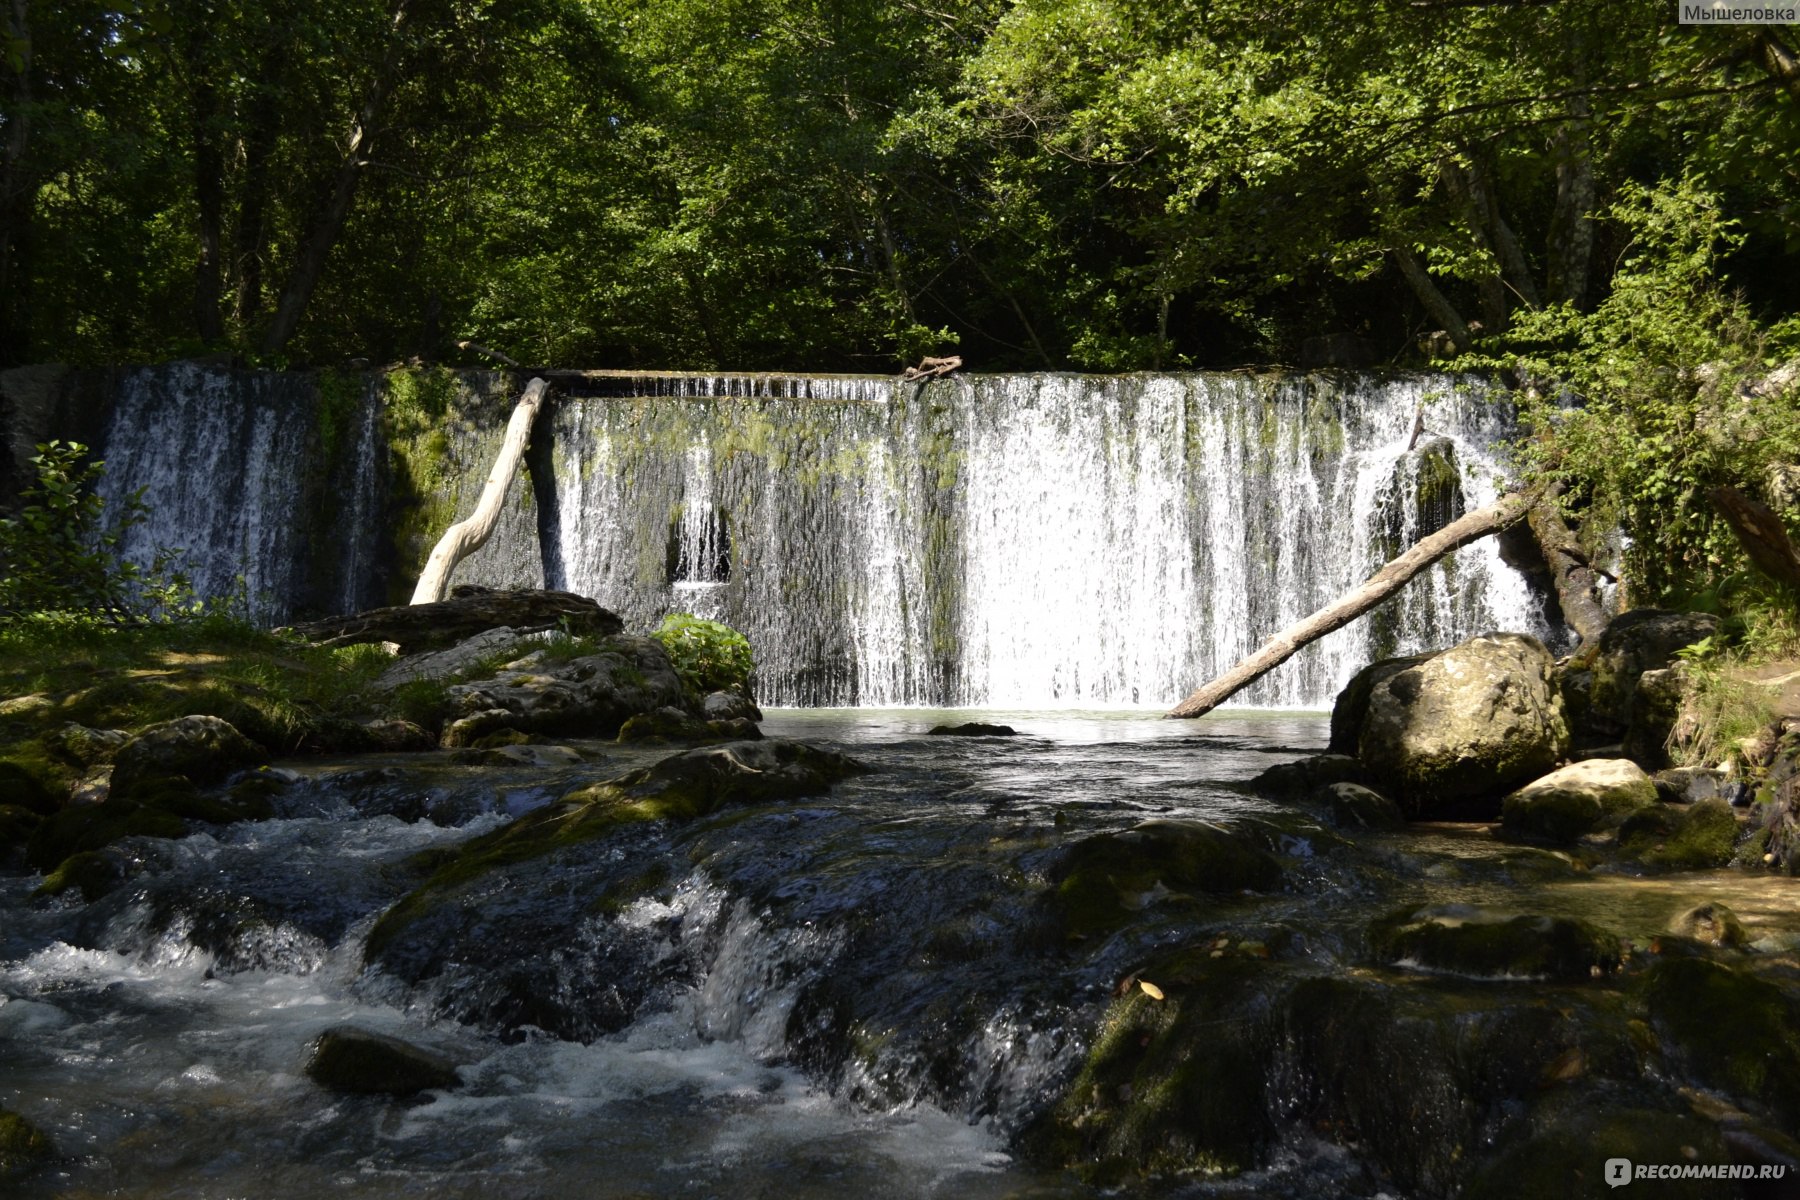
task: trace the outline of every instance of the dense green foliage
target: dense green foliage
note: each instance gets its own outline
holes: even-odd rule
[[[1669,4],[1395,3],[1385,0],[1145,4],[1130,0],[959,0],[928,7],[901,0],[535,0],[500,5],[489,0],[138,0],[133,4],[19,2],[0,27],[0,355],[7,361],[152,359],[209,349],[316,361],[470,358],[455,343],[468,338],[530,362],[594,366],[884,369],[927,351],[958,349],[972,366],[1115,369],[1317,358],[1308,337],[1337,335],[1337,355],[1404,362],[1425,330],[1496,336],[1521,315],[1567,300],[1582,312],[1606,297],[1631,228],[1610,216],[1619,200],[1682,179],[1714,199],[1740,233],[1721,270],[1759,321],[1797,307],[1800,108],[1787,29],[1676,26]]]
[[[651,634],[666,650],[684,686],[697,698],[714,691],[726,690],[749,694],[751,673],[754,667],[751,646],[742,634],[726,625],[684,613],[672,613],[665,616],[658,628]]]
[[[32,460],[37,479],[23,491],[17,513],[0,519],[0,625],[41,614],[79,614],[116,621],[197,616],[201,611],[170,553],[159,553],[148,567],[126,560],[118,553],[123,533],[147,516],[140,496],[127,497],[121,511],[108,515],[95,486],[105,464],[87,460],[87,447],[55,440],[40,445]]]

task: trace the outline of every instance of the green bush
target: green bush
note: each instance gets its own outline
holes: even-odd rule
[[[726,625],[684,613],[673,613],[666,616],[652,635],[667,651],[685,687],[696,696],[722,690],[750,694],[750,677],[754,664],[751,646],[742,634]]]
[[[119,623],[146,619],[175,619],[201,616],[205,607],[195,600],[187,578],[173,569],[177,553],[160,549],[147,569],[120,557],[119,548],[125,531],[142,522],[148,514],[139,492],[131,494],[109,522],[95,487],[105,464],[86,460],[87,448],[78,443],[55,440],[37,446],[35,483],[23,491],[18,515],[0,519],[0,623],[46,614],[74,614]]]

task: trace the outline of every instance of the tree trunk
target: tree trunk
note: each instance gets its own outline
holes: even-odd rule
[[[289,273],[272,321],[261,342],[261,352],[269,356],[280,352],[295,333],[331,251],[341,233],[349,215],[381,112],[387,97],[397,81],[402,49],[399,33],[406,19],[406,0],[401,0],[395,10],[390,30],[390,43],[350,131],[346,150],[335,175],[329,195],[317,215]]]
[[[399,646],[402,654],[448,647],[490,629],[505,627],[524,632],[561,627],[576,635],[609,636],[623,631],[623,621],[591,599],[566,592],[546,590],[502,591],[459,585],[450,598],[436,602],[381,608],[299,624],[292,630],[315,645],[327,647],[361,643],[390,642]]]
[[[216,123],[219,109],[218,94],[205,53],[210,34],[197,19],[185,46],[185,67],[190,79],[189,127],[194,163],[199,247],[195,265],[193,308],[195,328],[203,344],[214,345],[223,338],[222,298],[223,286],[222,256],[225,164]]]
[[[1188,718],[1202,716],[1309,644],[1373,609],[1429,566],[1464,545],[1507,528],[1523,518],[1538,499],[1538,492],[1510,494],[1490,505],[1467,514],[1420,541],[1386,565],[1358,587],[1269,639],[1259,650],[1195,691],[1168,713],[1169,717]]]
[[[1559,128],[1552,141],[1557,160],[1557,194],[1551,223],[1547,291],[1550,302],[1568,302],[1580,309],[1586,302],[1594,238],[1594,223],[1590,215],[1595,204],[1595,182],[1592,165],[1590,108],[1585,98],[1578,97],[1570,103],[1570,119]]]
[[[1486,191],[1475,183],[1474,170],[1466,170],[1453,160],[1446,158],[1442,170],[1445,182],[1464,210],[1472,241],[1494,262],[1494,269],[1477,280],[1478,295],[1485,329],[1489,332],[1503,332],[1507,326],[1509,310],[1498,250],[1490,236],[1493,225]]]
[[[252,105],[249,127],[241,143],[243,164],[242,181],[238,194],[233,253],[233,271],[235,276],[234,315],[240,330],[248,330],[256,324],[263,304],[263,258],[267,243],[266,218],[269,177],[269,164],[279,141],[280,117],[274,73],[281,50],[278,46],[267,54],[263,84]]]
[[[1472,334],[1464,320],[1437,286],[1410,247],[1398,246],[1392,249],[1403,275],[1432,318],[1440,323],[1455,348],[1461,353],[1468,353],[1472,346]]]
[[[1796,599],[1800,599],[1800,558],[1779,517],[1768,507],[1745,496],[1734,488],[1722,486],[1709,490],[1709,498],[1730,526],[1756,567],[1765,574],[1793,590]]]
[[[1562,488],[1558,485],[1527,514],[1527,522],[1550,570],[1564,620],[1577,633],[1583,647],[1596,643],[1606,627],[1609,617],[1598,593],[1596,573],[1578,549],[1574,536],[1555,501]]]
[[[534,378],[528,384],[510,419],[501,448],[472,514],[446,531],[433,550],[418,582],[410,602],[415,605],[441,601],[448,590],[450,576],[460,562],[482,546],[491,534],[528,444],[532,426],[548,386],[543,378]]]
[[[7,26],[8,37],[18,46],[16,70],[7,70],[6,102],[8,107],[7,138],[0,150],[0,365],[28,362],[26,282],[22,264],[25,227],[32,216],[34,185],[27,181],[24,160],[30,134],[31,54],[26,0],[11,0]]]
[[[1754,60],[1782,86],[1796,101],[1800,101],[1800,56],[1783,42],[1776,33],[1768,29],[1762,29],[1752,35],[1751,49]]]

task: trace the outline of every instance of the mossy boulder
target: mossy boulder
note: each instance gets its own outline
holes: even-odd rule
[[[1658,804],[1635,811],[1619,828],[1617,849],[1620,857],[1646,867],[1668,870],[1695,870],[1726,866],[1731,862],[1742,827],[1730,806],[1722,801],[1712,800],[1685,806]]]
[[[55,1153],[52,1143],[38,1128],[18,1114],[0,1108],[0,1178],[13,1174],[22,1173],[51,1159]]]
[[[1161,996],[1160,1000],[1129,979],[1122,995],[1111,1003],[1079,1073],[1058,1104],[1026,1138],[1038,1157],[1075,1170],[1091,1183],[1109,1186],[1157,1176],[1231,1176],[1259,1165],[1273,1132],[1266,1093],[1273,1038],[1270,1008],[1259,983],[1267,968],[1252,958],[1211,958],[1189,952],[1154,961],[1139,973]]]
[[[1559,697],[1551,684],[1553,660],[1541,643],[1524,635],[1499,633],[1478,636],[1418,663],[1387,674],[1370,688],[1358,740],[1358,756],[1370,773],[1372,785],[1393,796],[1413,818],[1491,819],[1499,811],[1499,796],[1548,770],[1567,753],[1569,738]]]
[[[1667,747],[1678,722],[1689,687],[1689,673],[1683,663],[1673,667],[1646,671],[1638,677],[1627,728],[1623,736],[1621,747],[1623,754],[1653,770],[1658,770],[1672,764]]]
[[[85,769],[112,762],[118,752],[131,738],[130,731],[119,729],[96,729],[73,722],[68,722],[44,738],[46,743],[68,762]]]
[[[693,742],[755,740],[763,736],[754,722],[744,717],[725,719],[701,719],[677,707],[665,707],[631,717],[621,728],[617,740],[622,743],[639,742]]]
[[[1748,937],[1742,922],[1729,907],[1721,903],[1707,902],[1692,907],[1679,914],[1670,921],[1668,928],[1671,933],[1709,945],[1738,949],[1747,943]]]
[[[1508,918],[1482,910],[1454,907],[1402,910],[1376,922],[1367,933],[1371,955],[1377,962],[1475,978],[1529,979],[1579,981],[1617,971],[1621,957],[1619,938],[1586,922],[1571,918],[1527,915]]]
[[[733,742],[686,751],[620,777],[568,793],[561,801],[533,811],[489,834],[470,840],[437,865],[423,886],[406,896],[376,923],[367,940],[367,956],[374,961],[414,920],[453,900],[464,887],[497,869],[543,856],[568,846],[590,841],[630,824],[651,821],[689,822],[730,806],[774,802],[824,793],[837,781],[867,769],[848,756],[786,739]]]
[[[718,690],[707,693],[701,700],[701,713],[707,720],[733,720],[742,718],[754,722],[761,722],[764,718],[762,711],[746,692]]]
[[[683,683],[662,644],[652,638],[620,634],[606,639],[595,653],[560,661],[542,661],[525,670],[502,670],[491,678],[455,685],[446,689],[454,720],[445,732],[445,745],[466,745],[499,727],[552,735],[614,737],[629,717],[667,707],[688,709]]]
[[[1630,726],[1638,694],[1638,681],[1645,672],[1671,667],[1678,651],[1718,632],[1718,618],[1710,614],[1639,608],[1614,617],[1602,634],[1592,668],[1593,677],[1587,715],[1589,729],[1596,735],[1622,736]]]
[[[303,1071],[313,1081],[330,1090],[360,1094],[410,1095],[427,1090],[455,1088],[460,1082],[454,1061],[398,1039],[351,1026],[342,1026],[326,1031],[316,1042]]]
[[[1335,698],[1330,721],[1328,755],[1354,757],[1358,752],[1361,734],[1367,719],[1370,697],[1374,688],[1400,672],[1425,664],[1441,652],[1431,652],[1423,654],[1383,659],[1366,666],[1356,673]]]
[[[143,787],[172,776],[181,776],[198,785],[221,780],[236,770],[267,760],[265,752],[229,722],[216,716],[191,715],[147,726],[119,748],[114,755],[111,788],[114,797],[130,797]]]
[[[1611,818],[1618,818],[1658,802],[1657,786],[1639,766],[1627,759],[1590,759],[1570,764],[1537,779],[1503,798],[1502,821],[1509,834],[1559,843],[1570,843]]]
[[[1281,863],[1248,836],[1200,821],[1155,820],[1115,833],[1097,834],[1076,843],[1051,874],[1050,901],[1068,935],[1078,937],[1113,930],[1154,904],[1190,902],[1195,896],[1275,891],[1282,885]]]
[[[1668,1055],[1676,1072],[1704,1087],[1715,1088],[1751,1109],[1769,1114],[1781,1128],[1800,1128],[1800,1005],[1793,991],[1743,969],[1697,956],[1659,961],[1644,974],[1639,987],[1652,1024],[1668,1043]]]
[[[1512,1200],[1517,1197],[1555,1196],[1596,1200],[1654,1187],[1656,1196],[1696,1200],[1727,1200],[1741,1195],[1736,1184],[1719,1180],[1660,1180],[1623,1192],[1614,1191],[1628,1181],[1610,1180],[1605,1175],[1609,1161],[1620,1157],[1632,1163],[1727,1163],[1734,1159],[1715,1124],[1691,1112],[1627,1101],[1596,1087],[1549,1094],[1476,1165],[1461,1200]]]

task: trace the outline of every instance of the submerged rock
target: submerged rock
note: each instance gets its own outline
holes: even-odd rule
[[[971,722],[958,725],[938,725],[928,731],[928,735],[935,736],[987,737],[1016,736],[1019,731],[1007,725],[976,722]]]
[[[1374,923],[1369,932],[1370,952],[1377,962],[1477,978],[1531,979],[1573,982],[1612,973],[1619,967],[1622,952],[1618,938],[1586,922],[1570,918],[1524,915],[1509,918],[1479,910],[1461,908],[1429,909],[1404,910]]]
[[[35,1126],[18,1114],[0,1108],[0,1177],[26,1171],[54,1157],[54,1147],[48,1138]]]
[[[1569,843],[1597,828],[1610,817],[1620,817],[1658,802],[1656,786],[1639,766],[1627,759],[1593,759],[1576,762],[1545,775],[1505,797],[1502,807],[1502,823],[1511,834],[1558,843]]]
[[[458,1087],[457,1064],[445,1057],[391,1037],[346,1025],[326,1031],[317,1041],[304,1069],[306,1075],[321,1086],[337,1091],[364,1094],[408,1095],[427,1090]]]
[[[1391,793],[1413,817],[1489,818],[1498,813],[1498,797],[1511,788],[1550,769],[1569,749],[1560,699],[1551,684],[1552,658],[1540,642],[1520,634],[1481,635],[1436,655],[1381,675],[1367,690],[1367,711],[1358,734],[1358,754],[1376,786]]]
[[[754,740],[763,736],[756,724],[746,717],[723,719],[703,719],[695,717],[681,708],[671,706],[638,715],[626,720],[616,739],[622,743],[686,741],[692,742]]]
[[[1747,940],[1745,929],[1738,917],[1729,907],[1721,903],[1709,902],[1692,907],[1672,919],[1668,927],[1671,933],[1710,945],[1735,948],[1743,946]]]

